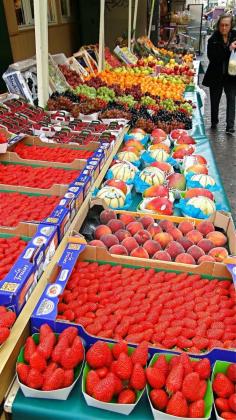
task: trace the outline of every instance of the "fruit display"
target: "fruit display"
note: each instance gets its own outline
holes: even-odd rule
[[[158,348],[173,349],[177,351],[187,351],[191,353],[200,353],[208,351],[216,347],[223,348],[235,348],[236,339],[235,302],[236,297],[233,282],[226,280],[210,279],[204,278],[200,275],[162,271],[156,272],[152,269],[126,267],[119,264],[113,266],[109,263],[87,262],[78,262],[64,290],[59,298],[57,319],[71,322],[82,325],[87,333],[94,336],[119,340],[123,339],[129,343],[139,343],[144,340],[148,341],[149,345]],[[107,244],[111,245],[112,234],[106,234]],[[118,237],[112,243],[118,245]]]
[[[220,231],[217,231],[212,223],[208,221],[203,221],[195,225],[191,222],[187,220],[179,223],[174,223],[169,220],[162,219],[158,221],[147,215],[136,218],[130,214],[122,213],[118,215],[112,210],[107,209],[102,211],[100,215],[100,224],[94,229],[93,238],[89,245],[105,247],[110,253],[118,255],[128,255],[140,258],[148,258],[166,261],[175,261],[179,263],[195,265],[200,264],[205,261],[212,262],[222,262],[228,257],[228,240],[226,235]]]
[[[6,237],[2,237],[0,234],[0,281],[4,279],[4,278],[8,273],[11,269],[14,264],[17,260],[19,256],[27,245],[26,241],[17,236]]]
[[[0,226],[5,226],[12,227],[17,226],[18,223],[25,221],[41,221],[47,217],[58,204],[60,199],[56,196],[45,196],[29,195],[23,194],[16,192],[0,192]]]
[[[146,374],[148,385],[148,394],[154,418],[156,418],[164,412],[171,417],[174,416],[180,418],[210,418],[211,414],[213,400],[210,381],[211,367],[209,359],[205,358],[199,360],[190,358],[184,353],[179,356],[175,356],[168,354],[158,354],[153,357],[149,366],[146,370]]]
[[[0,348],[5,343],[8,338],[10,334],[10,330],[14,323],[16,319],[16,315],[15,312],[11,311],[9,311],[4,307],[6,306],[0,306]]]
[[[93,155],[93,152],[84,150],[65,149],[58,147],[54,148],[37,146],[29,146],[23,143],[19,143],[12,149],[21,159],[40,160],[64,163],[70,163],[77,159],[87,159]]]
[[[56,168],[44,167],[40,167],[26,166],[14,164],[9,164],[7,165],[0,163],[0,183],[7,185],[16,185],[28,186],[34,188],[41,188],[45,189],[49,188],[54,184],[69,184],[78,177],[80,172],[77,170],[68,170]]]
[[[42,393],[34,395],[43,398],[42,392],[54,391],[71,387],[78,377],[82,367],[82,363],[84,359],[84,347],[81,338],[79,337],[77,328],[71,327],[65,329],[60,335],[56,335],[47,324],[43,324],[40,328],[39,334],[34,335],[27,338],[25,345],[22,349],[18,358],[16,367],[17,377],[23,392],[27,397],[27,388],[34,390],[40,390]]]
[[[236,363],[230,363],[219,361],[217,361],[214,366],[213,373],[212,382],[212,386],[214,394],[214,401],[216,414],[218,419],[230,419],[234,420],[236,417],[236,394],[235,390],[236,378]]]
[[[90,401],[89,396],[93,399],[103,403],[112,403],[113,409],[116,404],[116,410],[111,410],[119,412],[119,405],[130,405],[134,406],[140,398],[144,390],[146,383],[145,369],[148,358],[148,347],[145,341],[135,349],[128,347],[126,341],[121,341],[113,345],[108,345],[106,342],[98,341],[90,347],[86,355],[86,364],[84,369],[83,386],[84,395],[88,404]],[[109,404],[98,404],[99,407],[109,410]],[[127,414],[131,412],[130,410]]]

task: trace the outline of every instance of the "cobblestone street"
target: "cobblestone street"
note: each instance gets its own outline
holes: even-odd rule
[[[229,199],[231,206],[233,218],[236,222],[236,132],[234,136],[227,136],[225,132],[226,124],[225,122],[226,118],[226,101],[225,94],[223,94],[220,106],[219,119],[220,120],[218,125],[217,130],[211,130],[210,105],[210,99],[208,89],[202,86],[201,83],[203,76],[200,74],[200,86],[207,94],[205,105],[205,113],[204,117],[207,136],[210,140],[221,177],[222,177],[223,184]],[[201,61],[205,71],[207,67],[207,59],[204,55]]]

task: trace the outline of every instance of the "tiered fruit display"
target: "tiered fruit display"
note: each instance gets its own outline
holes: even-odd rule
[[[75,179],[79,176],[80,172],[77,170],[68,170],[56,168],[42,167],[35,167],[19,165],[10,164],[8,165],[0,164],[0,183],[8,185],[15,185],[28,186],[34,188],[44,188],[42,189],[50,188],[54,184],[69,184]]]
[[[172,349],[194,353],[201,353],[217,347],[224,348],[235,348],[236,340],[236,304],[236,294],[233,283],[227,280],[209,279],[204,278],[199,275],[161,271],[157,272],[153,269],[125,267],[120,264],[116,265],[85,262],[78,262],[66,287],[59,298],[57,319],[76,323],[82,325],[88,334],[105,338],[124,339],[129,343],[139,343],[145,340],[152,346],[159,348]]]
[[[170,416],[189,418],[202,418],[206,417],[206,413],[210,414],[212,406],[212,393],[209,379],[211,372],[211,367],[209,359],[205,358],[201,360],[191,359],[185,353],[179,356],[163,355],[158,355],[154,357],[150,365],[146,370],[146,374],[148,385],[149,396],[152,406],[160,416],[162,411]]]
[[[16,192],[0,192],[0,225],[10,227],[17,226],[19,222],[28,221],[35,221],[39,222],[46,218],[59,203],[60,198],[56,196],[32,196],[23,194]]]
[[[106,342],[98,341],[91,346],[86,355],[87,365],[89,369],[87,373],[85,387],[86,393],[95,399],[107,403],[111,402],[121,404],[135,404],[140,396],[140,392],[145,388],[146,383],[145,368],[148,358],[148,347],[146,342],[141,343],[134,351],[130,350],[125,341],[121,341],[114,345],[110,348]]]
[[[118,67],[121,65],[120,61],[118,59],[115,55],[111,53],[110,49],[107,47],[106,46],[104,50],[105,56],[106,65],[113,68]]]
[[[16,315],[15,312],[11,311],[8,311],[5,306],[0,306],[0,346],[7,340],[10,334],[10,330],[14,323],[16,319]]]
[[[4,278],[8,273],[11,269],[14,264],[17,260],[19,256],[27,245],[27,242],[16,236],[13,236],[8,238],[0,237],[0,281],[4,279]]]
[[[14,147],[13,151],[19,155],[22,159],[39,160],[55,162],[66,163],[70,163],[77,159],[87,159],[93,155],[93,152],[88,151],[84,150],[80,150],[66,149],[58,147],[54,148],[37,146],[33,145],[34,146],[30,146],[20,143]]]
[[[82,81],[81,78],[77,72],[73,70],[68,66],[64,64],[58,66],[65,78],[69,85],[74,88],[75,87],[79,85]]]
[[[190,264],[200,264],[205,261],[212,262],[223,262],[228,255],[227,244],[227,236],[221,232],[216,230],[213,224],[208,221],[203,221],[196,225],[188,221],[184,221],[178,224],[163,219],[157,222],[149,215],[136,218],[127,213],[120,214],[118,219],[115,212],[111,210],[103,210],[100,216],[101,225],[97,226],[94,231],[94,239],[89,244],[93,246],[103,247],[107,249],[110,253],[120,255],[129,255],[133,257],[144,258],[149,258],[167,261],[175,261],[179,263]]]
[[[23,361],[18,361],[16,368],[17,374],[20,382],[32,389],[46,391],[52,391],[69,387],[72,385],[76,378],[76,369],[80,366],[84,359],[84,349],[82,341],[78,334],[77,328],[73,327],[66,328],[58,337],[47,324],[43,324],[40,328],[38,341],[31,336],[27,338],[23,351]]]
[[[214,392],[215,400],[215,406],[218,418],[236,420],[236,391],[235,387],[236,383],[236,363],[222,363],[217,361],[215,367],[216,369],[218,364],[223,366],[223,370],[220,365],[220,371],[214,375],[212,386]]]

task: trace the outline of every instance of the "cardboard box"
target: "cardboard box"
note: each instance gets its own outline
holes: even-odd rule
[[[14,233],[19,232],[32,233],[32,237],[27,246],[3,281],[0,282],[0,304],[8,307],[14,310],[18,315],[31,294],[41,275],[52,258],[54,254],[59,242],[57,230],[55,226],[48,226],[45,224],[38,225],[35,233],[35,226],[32,227],[30,224],[21,224],[21,226],[15,229]]]
[[[101,264],[106,263],[113,265],[122,265],[133,268],[152,268],[157,271],[161,271],[165,270],[170,271],[168,267],[164,264],[148,260],[118,256],[115,258],[107,253],[104,255],[103,249],[87,246],[87,248],[83,242],[82,238],[78,237],[70,237],[63,253],[59,261],[54,267],[48,280],[48,284],[37,304],[31,317],[31,327],[33,333],[38,332],[40,327],[44,323],[48,323],[56,333],[64,330],[67,326],[72,324],[78,328],[79,334],[83,339],[86,347],[87,347],[99,339],[113,343],[114,339],[106,339],[97,336],[91,335],[80,325],[64,320],[57,319],[57,306],[59,302],[59,298],[66,286],[77,260],[82,261],[96,262]],[[231,361],[235,354],[233,350],[215,348],[213,350],[196,355],[201,358],[208,357],[212,363],[219,359]],[[167,351],[150,345],[149,352],[151,355]],[[182,270],[182,265],[175,263],[171,270],[180,273],[184,271],[190,272],[188,270]],[[213,279],[217,276],[211,276],[203,274],[204,278]],[[179,354],[175,349],[168,351],[172,354]],[[232,281],[229,272],[227,279]],[[221,278],[219,269],[218,277]],[[135,347],[135,344],[130,345]]]
[[[76,192],[78,187],[81,187],[82,185],[83,191],[83,200],[86,197],[92,185],[93,181],[92,177],[89,175],[89,171],[87,169],[83,171],[78,178],[69,185],[68,190],[69,191]]]
[[[224,232],[228,239],[229,254],[233,255],[236,254],[236,231],[232,217],[230,213],[216,211],[208,220],[213,223],[217,230],[224,231]],[[203,262],[199,265],[194,265],[178,263],[178,267],[183,271],[190,271],[199,274],[206,274],[224,277],[228,278],[229,272],[226,263],[212,262]],[[157,222],[161,220],[169,220],[175,223],[179,223],[185,220],[190,220],[195,226],[202,222],[198,219],[169,216],[163,216],[155,214],[150,214]],[[90,209],[93,210],[93,214],[97,214],[97,221],[99,225],[99,215],[102,209],[108,208],[104,202],[104,201],[97,198],[92,198],[90,205]],[[166,269],[175,269],[176,263],[174,262],[159,261],[151,259],[143,259],[141,260],[147,262],[150,267],[156,266],[156,264]],[[75,231],[83,233],[83,228],[82,223],[86,226],[86,217],[89,217],[89,212],[88,215],[83,215],[75,226]],[[129,214],[137,218],[148,214],[139,212],[115,211],[116,215],[125,214]],[[104,258],[107,260],[109,252],[103,249]],[[95,226],[96,221],[93,216],[93,226]],[[117,259],[118,256],[113,254],[113,258]],[[93,239],[92,238],[88,238],[88,242]],[[130,259],[133,257],[125,257]]]
[[[42,222],[46,225],[51,226],[56,228],[58,236],[59,241],[60,243],[65,234],[69,228],[71,221],[75,215],[75,214],[72,207],[71,206],[73,202],[73,200],[63,198],[61,201],[65,205],[58,205],[46,219]]]
[[[215,376],[219,373],[227,374],[226,373],[228,367],[231,363],[225,361],[217,360],[216,361],[213,368],[211,381],[213,383]],[[214,403],[214,406],[215,416],[217,420],[224,420],[220,415],[215,405],[215,401]],[[234,358],[230,361],[233,363],[235,363],[235,355]]]

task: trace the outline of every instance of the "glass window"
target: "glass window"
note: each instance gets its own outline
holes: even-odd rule
[[[67,20],[71,18],[71,9],[70,0],[60,0],[61,15],[63,20]]]
[[[18,26],[21,28],[32,26],[34,25],[34,4],[33,0],[14,0],[14,4],[17,21]],[[55,0],[48,0],[48,23],[56,23],[56,13]]]

